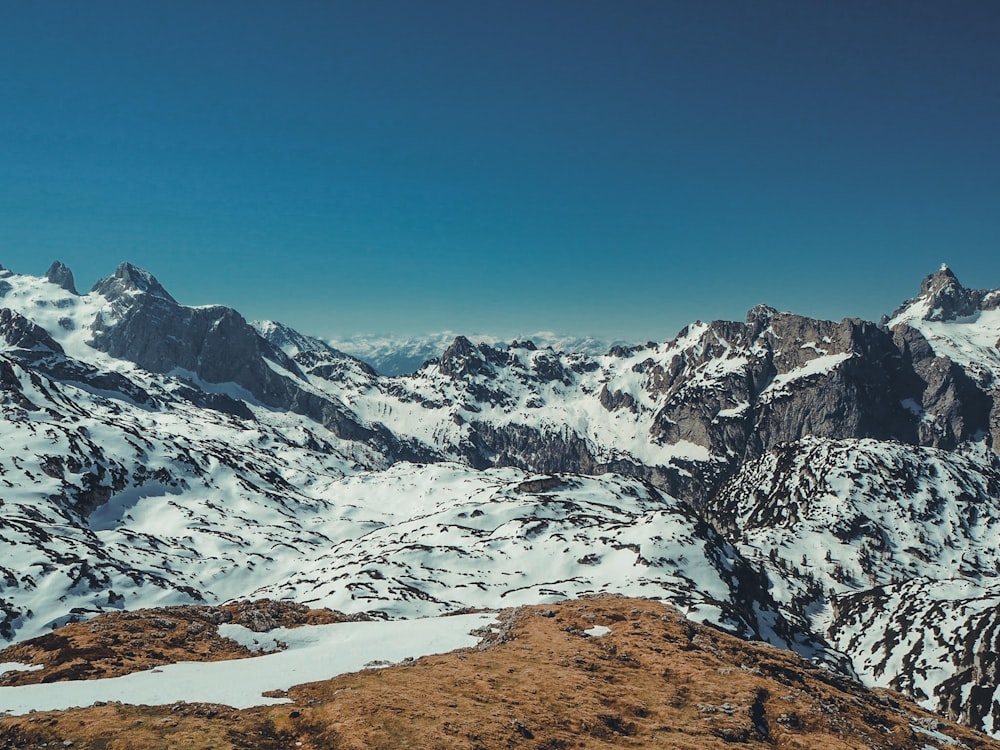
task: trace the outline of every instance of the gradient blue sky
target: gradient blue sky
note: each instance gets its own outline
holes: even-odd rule
[[[957,0],[563,1],[213,1],[0,0],[0,263],[18,272],[42,273],[54,257],[69,263],[84,288],[126,259],[151,270],[182,303],[227,303],[251,318],[271,316],[317,336],[380,331],[406,334],[446,329],[516,334],[542,329],[638,339],[671,337],[689,319],[739,318],[756,302],[822,317],[877,317],[916,291],[921,277],[946,260],[967,286],[1000,288],[1000,2]]]

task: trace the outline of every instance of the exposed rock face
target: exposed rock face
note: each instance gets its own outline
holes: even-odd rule
[[[556,467],[587,473],[613,469],[654,482],[670,492],[685,491],[693,501],[710,497],[721,480],[745,459],[760,456],[771,447],[810,435],[834,438],[869,437],[952,447],[981,431],[989,411],[981,393],[955,365],[941,375],[925,366],[906,350],[901,351],[888,331],[864,320],[818,321],[761,307],[753,309],[745,323],[718,322],[685,331],[662,352],[628,349],[613,355],[630,364],[632,387],[616,387],[612,369],[597,362],[570,361],[565,355],[535,356],[527,370],[513,352],[457,339],[435,367],[455,393],[452,400],[474,416],[462,420],[468,427],[460,447],[461,455],[475,465],[514,465],[545,472]],[[566,425],[531,426],[529,421],[499,425],[477,415],[485,407],[511,413],[544,405],[551,397],[547,384],[554,383],[576,392],[587,389],[587,374],[600,372],[595,397],[601,408],[640,428],[646,422],[650,443],[668,446],[684,442],[703,447],[717,460],[697,467],[691,480],[688,466],[651,464],[648,460],[607,460],[601,446]],[[937,433],[912,405],[926,403],[923,408],[941,414]],[[514,386],[528,388],[533,395],[519,403]]]
[[[381,440],[384,448],[395,443],[391,436],[362,426],[336,402],[302,388],[304,376],[295,361],[267,341],[236,311],[222,306],[192,308],[179,305],[153,275],[124,262],[113,276],[97,283],[93,289],[110,300],[116,315],[110,320],[100,319],[92,326],[94,347],[115,357],[131,361],[152,372],[195,376],[206,383],[236,383],[263,405],[285,409],[308,416],[341,437],[354,440]],[[242,411],[234,405],[216,398],[206,405],[233,413]],[[281,374],[269,362],[286,372]]]
[[[713,322],[700,347],[692,347],[676,356],[667,369],[651,363],[652,373],[666,399],[654,426],[653,436],[670,443],[685,439],[710,448],[713,453],[740,458],[759,455],[773,445],[811,435],[831,437],[868,437],[907,439],[915,435],[914,419],[900,404],[907,386],[902,374],[903,363],[889,336],[872,324],[859,320],[819,321],[760,307],[751,310],[746,323]],[[704,377],[712,368],[711,379]]]
[[[91,291],[99,293],[111,301],[116,301],[129,293],[142,292],[176,304],[175,300],[152,274],[127,262],[123,262],[118,267],[113,275],[95,283]]]
[[[983,290],[974,290],[963,287],[955,275],[947,266],[943,265],[939,270],[925,277],[922,283],[919,297],[907,301],[894,313],[893,317],[920,300],[926,303],[921,316],[923,320],[949,321],[972,315],[980,310],[988,292]]]
[[[1000,316],[996,313],[1000,300],[1000,290],[992,291],[965,289],[949,269],[945,267],[923,280],[920,296],[903,304],[890,320],[894,340],[919,386],[919,396],[907,405],[919,416],[917,441],[921,444],[953,447],[964,441],[989,437],[994,446],[1000,445],[995,417],[1000,390],[1000,356],[994,340],[1000,330]]]
[[[194,374],[209,383],[236,382],[264,403],[274,405],[275,393],[281,390],[277,374],[264,363],[268,359],[293,374],[301,375],[294,363],[280,351],[272,347],[234,310],[220,306],[194,308],[180,306],[151,274],[124,262],[114,276],[98,282],[93,289],[112,302],[118,317],[109,321],[102,318],[94,324],[93,346],[115,357],[129,360],[152,372],[165,373],[180,369]]]
[[[74,295],[78,295],[75,285],[73,274],[69,267],[59,261],[54,261],[44,276],[47,280]]]
[[[486,422],[472,422],[467,457],[469,464],[478,468],[486,468],[490,466],[514,466],[540,472],[550,472],[563,471],[565,466],[579,467],[573,471],[586,474],[596,473],[597,463],[585,443],[575,432],[545,432],[523,425],[514,424],[498,427]]]
[[[981,390],[960,365],[946,357],[938,357],[920,332],[906,324],[895,329],[894,340],[902,352],[919,387],[919,399],[913,401],[921,408],[914,412],[923,417],[919,420],[916,443],[938,447],[952,447],[990,431],[990,414],[993,407],[993,398]]]
[[[991,444],[996,450],[1000,450],[1000,389],[995,389],[990,393],[993,403],[990,413],[990,428]]]
[[[63,354],[62,348],[44,329],[30,321],[22,315],[8,308],[0,308],[0,340],[11,348],[25,351],[40,350],[50,353]]]
[[[274,321],[256,321],[251,324],[264,339],[293,359],[303,370],[330,380],[337,373],[346,373],[350,370],[355,370],[371,379],[376,378],[378,374],[369,364],[338,350],[321,340],[300,333],[289,327]]]
[[[490,365],[486,358],[498,350],[483,344],[481,348],[476,347],[465,336],[458,336],[442,355],[438,366],[442,374],[458,379],[479,375],[491,375],[496,372]]]

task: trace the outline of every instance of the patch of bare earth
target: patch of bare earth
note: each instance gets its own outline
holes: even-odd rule
[[[943,746],[934,733],[943,733],[971,749],[1000,749],[1000,743],[929,714],[892,693],[867,690],[778,649],[744,641],[685,620],[678,612],[657,602],[622,598],[595,598],[505,611],[500,626],[480,648],[421,658],[409,664],[351,674],[289,689],[292,703],[244,710],[201,704],[149,707],[113,705],[0,719],[0,747],[153,748],[302,748],[309,750],[348,748],[461,748],[466,749],[631,747],[693,749],[735,747],[823,749],[855,748],[914,749]],[[605,636],[586,635],[596,625],[611,629]]]

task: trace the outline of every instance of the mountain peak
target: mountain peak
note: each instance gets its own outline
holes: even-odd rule
[[[771,317],[779,312],[777,309],[765,304],[759,304],[751,308],[747,313],[747,322],[770,319]]]
[[[965,290],[952,270],[943,262],[939,269],[924,278],[921,285],[921,292],[920,296],[928,296],[935,297],[943,292],[952,293]]]
[[[985,292],[965,288],[951,269],[944,262],[937,271],[925,277],[921,285],[920,297],[926,299],[928,311],[924,318],[945,321],[972,315],[978,311]]]
[[[761,333],[770,323],[772,317],[778,314],[778,310],[766,304],[759,304],[748,310],[746,318],[746,325],[751,331],[751,335],[755,337]]]
[[[482,351],[465,336],[459,335],[454,341],[442,354],[440,359],[439,368],[442,373],[449,376],[459,378],[491,372],[491,368],[484,358]]]
[[[45,278],[50,282],[60,287],[74,295],[78,295],[72,271],[69,267],[60,261],[56,260],[51,265],[45,275]]]
[[[987,293],[981,290],[967,289],[960,282],[955,274],[946,263],[942,263],[939,269],[925,277],[922,281],[919,295],[903,303],[893,314],[889,323],[890,327],[909,320],[948,321],[973,315],[981,310]]]
[[[345,358],[349,356],[339,351],[323,340],[303,334],[296,330],[280,322],[271,320],[260,320],[249,323],[260,336],[292,358],[304,353],[314,353],[329,354]]]
[[[113,276],[101,280],[96,283],[92,290],[101,294],[110,299],[116,299],[130,292],[140,292],[159,297],[176,304],[176,301],[163,287],[153,274],[126,261],[121,263],[117,268]]]

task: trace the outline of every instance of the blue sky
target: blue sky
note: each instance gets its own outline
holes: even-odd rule
[[[68,263],[86,288],[125,258],[154,272],[175,297],[188,304],[225,303],[252,317],[274,317],[311,334],[334,336],[361,332],[418,333],[444,329],[519,334],[541,329],[637,339],[668,338],[690,319],[739,318],[756,302],[822,317],[876,317],[915,292],[921,277],[946,260],[967,286],[1000,288],[1000,3],[903,0],[629,2],[553,1],[192,2],[0,1],[0,263],[18,272],[41,273],[55,257]]]

